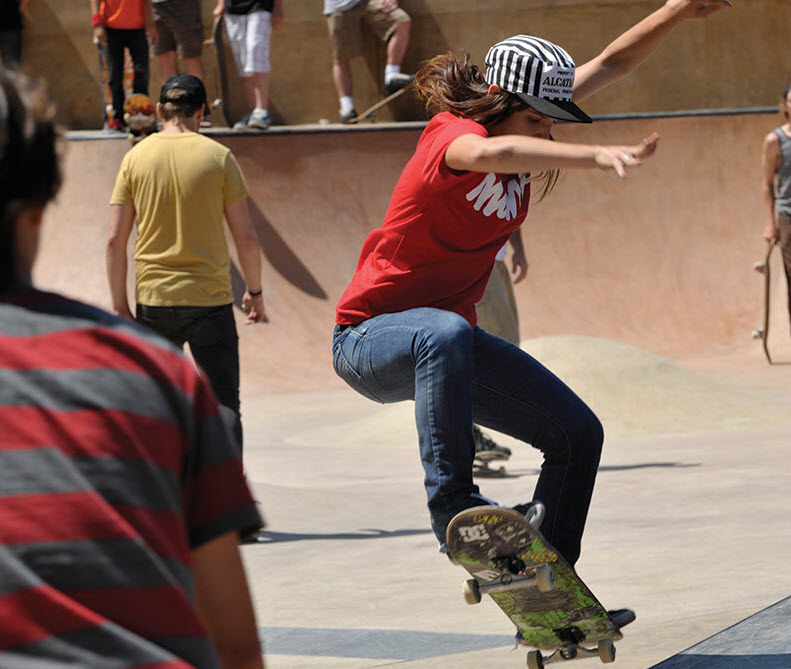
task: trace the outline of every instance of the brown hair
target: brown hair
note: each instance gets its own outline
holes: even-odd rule
[[[17,266],[15,243],[15,223],[20,213],[26,209],[44,207],[57,193],[61,183],[60,160],[60,134],[54,120],[55,108],[43,84],[23,76],[0,70],[0,289],[6,288],[16,280]]]
[[[417,95],[424,102],[427,112],[431,116],[444,111],[468,118],[479,123],[490,130],[516,112],[531,108],[520,97],[505,91],[489,94],[489,87],[480,68],[470,62],[470,54],[465,52],[461,57],[450,52],[429,59],[417,73],[413,84]],[[539,200],[543,199],[554,188],[560,175],[560,170],[546,170],[531,178],[541,184]]]
[[[182,98],[188,97],[188,93],[182,89],[174,88],[165,92],[164,97],[164,101],[160,100],[160,111],[164,120],[169,122],[176,121],[183,121],[188,118],[192,117],[196,112],[204,107],[204,103],[196,104],[183,102]]]

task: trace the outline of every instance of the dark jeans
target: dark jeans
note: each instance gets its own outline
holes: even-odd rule
[[[128,49],[133,62],[134,70],[133,92],[148,95],[149,85],[149,47],[147,37],[144,29],[125,30],[121,29],[106,28],[107,40],[108,71],[109,85],[116,119],[123,122],[123,109],[125,97],[123,84],[124,74],[124,48]]]
[[[242,427],[240,417],[238,336],[231,304],[216,307],[150,306],[137,304],[136,317],[138,322],[150,328],[179,347],[188,343],[193,357],[207,377],[239,446],[241,451],[242,443]]]
[[[18,68],[21,56],[22,35],[20,30],[0,30],[0,56],[2,56],[2,64],[5,69],[14,70]]]
[[[350,386],[368,398],[384,403],[413,399],[429,509],[436,537],[444,545],[446,525],[457,512],[483,503],[478,487],[473,482],[473,422],[518,438],[543,452],[544,458],[533,499],[544,502],[547,513],[540,530],[573,566],[579,556],[582,536],[593,491],[603,440],[602,426],[590,409],[557,377],[521,349],[478,328],[471,329],[467,321],[455,313],[431,308],[421,308],[377,316],[354,326],[334,328],[333,357],[335,370]]]

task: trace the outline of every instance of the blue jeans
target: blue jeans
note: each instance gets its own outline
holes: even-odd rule
[[[602,426],[594,414],[561,380],[519,348],[478,328],[471,329],[467,321],[453,312],[430,308],[418,308],[396,313],[384,314],[351,326],[336,326],[333,339],[333,360],[336,373],[361,394],[381,404],[413,399],[432,528],[443,545],[446,527],[456,512],[483,503],[478,487],[473,483],[473,422],[520,439],[543,452],[544,459],[533,498],[544,502],[547,512],[541,531],[572,565],[576,562],[597,472],[603,440]]]

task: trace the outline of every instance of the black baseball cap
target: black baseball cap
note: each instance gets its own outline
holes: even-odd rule
[[[173,102],[190,106],[197,106],[204,105],[207,99],[205,87],[202,82],[197,76],[186,73],[176,73],[168,78],[162,86],[159,99],[160,103]],[[184,91],[185,95],[173,96],[168,93],[176,90]]]

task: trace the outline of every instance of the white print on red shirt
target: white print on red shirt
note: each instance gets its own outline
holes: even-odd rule
[[[530,176],[522,173],[513,178],[509,178],[504,189],[503,181],[498,179],[494,173],[487,173],[479,185],[469,192],[466,196],[468,201],[474,201],[474,209],[488,216],[496,214],[499,219],[509,221],[515,218],[526,187],[530,182]]]

